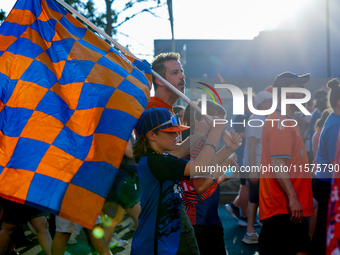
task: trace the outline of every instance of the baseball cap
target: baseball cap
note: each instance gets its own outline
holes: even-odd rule
[[[137,136],[139,135],[148,133],[150,131],[155,131],[160,130],[164,132],[174,132],[183,131],[189,129],[189,127],[181,126],[177,114],[173,115],[169,109],[165,108],[150,108],[152,109],[145,110],[142,114],[137,123],[135,129]]]
[[[272,99],[272,94],[267,91],[259,91],[261,92],[257,93],[254,99],[254,104],[256,107],[260,104],[265,100],[270,99]]]
[[[310,79],[310,75],[309,73],[302,75],[299,76],[294,73],[290,72],[287,71],[282,73],[277,76],[276,77],[273,84],[273,87],[281,88],[284,87],[289,87],[294,84],[300,85],[303,84],[307,83]]]

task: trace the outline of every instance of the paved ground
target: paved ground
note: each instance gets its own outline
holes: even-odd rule
[[[224,230],[225,242],[229,255],[258,255],[258,245],[246,245],[241,242],[247,228],[238,226],[237,221],[230,216],[226,211],[222,203],[219,207],[219,211],[221,219],[223,223]],[[120,255],[126,255],[130,254],[131,243],[133,232],[128,231],[127,226],[131,220],[127,217],[125,217],[123,223],[124,228],[117,232],[117,236],[130,242],[127,246],[115,248],[112,250],[113,254]],[[86,255],[90,253],[90,249],[87,245],[85,234],[82,232],[77,238],[78,243],[73,245],[67,245],[67,251],[75,255]],[[33,239],[34,245],[19,248],[18,251],[23,255],[41,255],[45,254],[41,249],[38,243],[36,238],[30,231],[26,231],[26,235]],[[259,234],[260,228],[256,228],[256,230]]]

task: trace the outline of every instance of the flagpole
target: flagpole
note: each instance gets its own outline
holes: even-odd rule
[[[90,21],[81,14],[68,4],[62,0],[54,0],[57,2],[84,22],[86,24],[97,32],[101,35],[107,40],[109,41],[126,54],[136,59],[141,60],[138,58],[127,49],[116,41],[110,36],[103,31]],[[177,95],[183,99],[185,101],[198,112],[201,112],[201,109],[193,102],[183,93],[177,89],[161,76],[158,73],[151,69],[152,70],[152,74]],[[211,120],[213,119],[209,115],[205,115]],[[226,134],[230,136],[231,136],[229,132],[225,130]],[[237,145],[241,146],[242,142]]]

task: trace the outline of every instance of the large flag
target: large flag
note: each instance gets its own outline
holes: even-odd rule
[[[340,163],[340,129],[339,134],[337,140],[337,146],[336,150],[335,163],[333,167],[333,177],[330,196],[329,200],[328,215],[327,238],[327,242],[326,255],[340,255],[340,201],[339,197],[340,185],[340,173],[339,169]]]
[[[148,102],[151,83],[151,69],[147,63],[134,60],[130,61],[90,31],[60,6],[52,0],[18,0],[15,6],[0,28],[0,196],[7,199],[32,206],[61,216],[89,228],[93,226],[115,177],[132,130]]]

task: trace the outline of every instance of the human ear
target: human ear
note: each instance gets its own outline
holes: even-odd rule
[[[163,87],[164,85],[160,80],[156,78],[155,81],[158,86]]]
[[[153,132],[151,131],[149,131],[146,135],[148,139],[148,140],[153,141],[155,141],[157,135]]]

